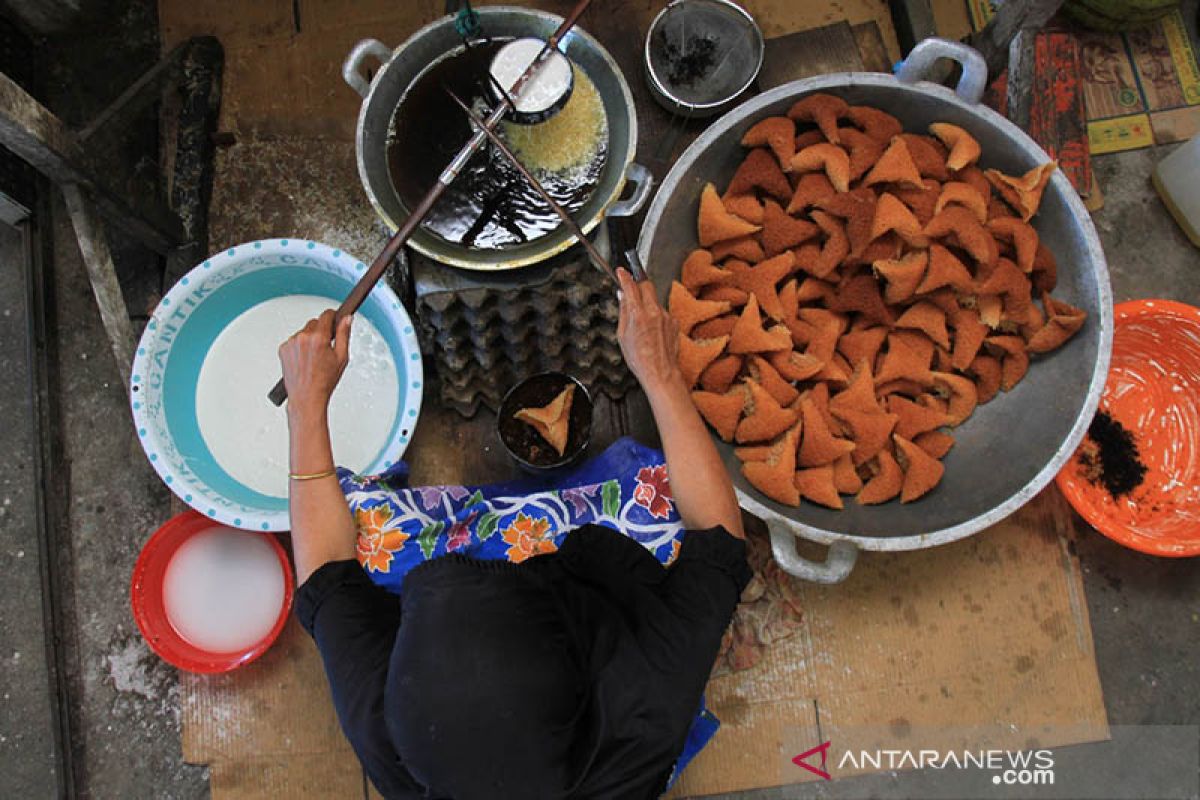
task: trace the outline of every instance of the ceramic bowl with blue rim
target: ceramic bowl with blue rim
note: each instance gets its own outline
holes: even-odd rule
[[[341,302],[365,270],[365,263],[339,249],[304,240],[272,239],[237,245],[214,255],[194,268],[167,293],[153,313],[139,342],[133,365],[130,392],[132,413],[139,439],[153,467],[177,496],[201,513],[223,524],[250,530],[283,531],[289,527],[286,499],[263,494],[235,479],[220,466],[201,433],[196,406],[197,385],[202,365],[216,337],[236,318],[261,302],[287,295],[315,295]],[[389,430],[364,474],[381,472],[402,457],[418,420],[423,390],[422,362],[413,323],[394,292],[381,281],[370,294],[357,314],[366,318],[383,337],[397,370],[399,396]],[[278,375],[264,376],[263,398],[274,383]]]

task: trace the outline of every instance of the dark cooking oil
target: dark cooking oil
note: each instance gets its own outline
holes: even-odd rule
[[[507,40],[495,39],[477,43],[443,59],[418,78],[394,112],[386,154],[393,187],[408,210],[414,208],[437,180],[441,172],[472,135],[471,122],[446,93],[446,87],[478,109],[478,100],[491,98],[486,78],[493,56]],[[434,206],[421,227],[450,242],[481,249],[500,249],[532,241],[555,230],[561,223],[553,211],[498,149],[486,141]],[[605,160],[607,145],[603,141],[589,163],[561,171],[533,171],[547,192],[570,213],[580,210],[597,188]]]

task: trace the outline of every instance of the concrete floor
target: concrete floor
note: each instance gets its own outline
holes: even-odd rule
[[[56,356],[53,385],[62,461],[54,466],[61,482],[61,550],[48,555],[62,577],[66,630],[59,631],[67,666],[75,782],[81,794],[98,797],[202,797],[208,793],[205,771],[180,762],[176,674],[147,651],[128,613],[128,575],[142,541],[168,514],[169,495],[146,463],[128,421],[128,410],[69,226],[56,198],[51,219],[54,236],[52,323]],[[1200,560],[1160,560],[1129,551],[1090,531],[1075,543],[1083,567],[1105,700],[1111,724],[1200,724]],[[51,796],[54,776],[48,773],[53,737],[45,687],[44,633],[33,620],[41,619],[40,585],[31,528],[19,521],[31,518],[31,496],[24,459],[11,457],[0,474],[0,560],[14,600],[0,616],[0,727],[0,795],[7,797]],[[1171,149],[1157,148],[1095,159],[1107,205],[1094,216],[1108,256],[1116,298],[1167,297],[1200,306],[1200,258],[1164,210],[1147,180],[1153,165]],[[904,773],[743,795],[747,797],[912,797],[947,791],[946,775]],[[11,376],[22,376],[24,290],[13,279],[11,248],[0,251],[0,366]],[[156,289],[157,268],[148,253],[118,244],[118,256],[135,315]],[[26,409],[18,381],[7,382],[0,404],[18,423],[0,428],[0,442],[8,453],[27,453],[33,444],[19,419]],[[115,25],[127,34],[146,19],[133,12]]]

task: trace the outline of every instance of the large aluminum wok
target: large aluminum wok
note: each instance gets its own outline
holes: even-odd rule
[[[796,509],[769,500],[744,481],[732,447],[717,440],[743,507],[768,522],[775,557],[788,572],[813,581],[838,582],[850,572],[859,549],[895,551],[924,548],[961,539],[998,522],[1029,500],[1052,479],[1081,441],[1099,400],[1109,365],[1112,331],[1111,293],[1104,255],[1090,217],[1065,175],[1058,171],[1050,182],[1034,225],[1059,262],[1057,297],[1089,312],[1087,324],[1068,344],[1045,357],[1034,358],[1027,376],[1015,389],[978,408],[966,423],[953,431],[957,442],[945,460],[946,473],[939,487],[918,502],[865,507],[851,502],[840,513],[807,503]],[[796,81],[769,91],[728,112],[690,146],[671,169],[650,207],[639,239],[638,255],[664,298],[687,253],[697,246],[696,221],[699,196],[707,181],[724,187],[745,154],[738,141],[749,126],[767,116],[784,114],[799,97],[817,91],[837,94],[851,103],[876,106],[898,117],[909,131],[924,131],[932,121],[947,121],[965,128],[979,140],[983,150],[982,165],[1018,175],[1050,157],[1017,126],[980,103],[987,71],[981,55],[964,45],[930,38],[914,49],[896,76],[872,73],[839,73]],[[920,80],[942,56],[961,62],[964,73],[956,91]],[[796,536],[832,546],[824,564],[807,561],[796,553]]]
[[[388,130],[392,115],[411,85],[440,59],[464,47],[452,16],[446,16],[420,29],[394,50],[371,38],[358,42],[343,63],[343,78],[363,99],[357,123],[356,149],[359,174],[370,203],[381,219],[394,231],[409,213],[392,184],[386,158]],[[654,180],[647,169],[633,161],[637,143],[637,124],[632,95],[617,64],[595,38],[577,26],[566,35],[560,45],[570,59],[581,67],[595,84],[603,102],[608,125],[608,156],[595,192],[574,216],[586,233],[592,231],[605,216],[632,216],[640,211],[650,194]],[[473,270],[492,271],[512,269],[543,261],[576,244],[573,235],[562,226],[554,231],[521,245],[492,250],[478,249],[451,242],[419,227],[408,241],[411,247],[440,263]],[[493,37],[549,37],[563,21],[559,16],[531,9],[501,6],[477,8],[482,31]],[[367,58],[379,60],[384,65],[370,81],[363,74]],[[619,199],[627,182],[635,187],[627,200]]]

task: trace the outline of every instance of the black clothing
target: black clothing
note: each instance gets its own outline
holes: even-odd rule
[[[610,529],[589,525],[569,533],[558,551],[516,564],[448,555],[417,566],[406,577],[399,597],[374,585],[356,561],[331,562],[318,569],[297,592],[295,612],[321,652],[341,726],[375,786],[388,798],[653,798],[662,792],[694,717],[723,634],[750,575],[744,544],[720,528],[685,534],[677,561],[666,569],[640,544]]]

